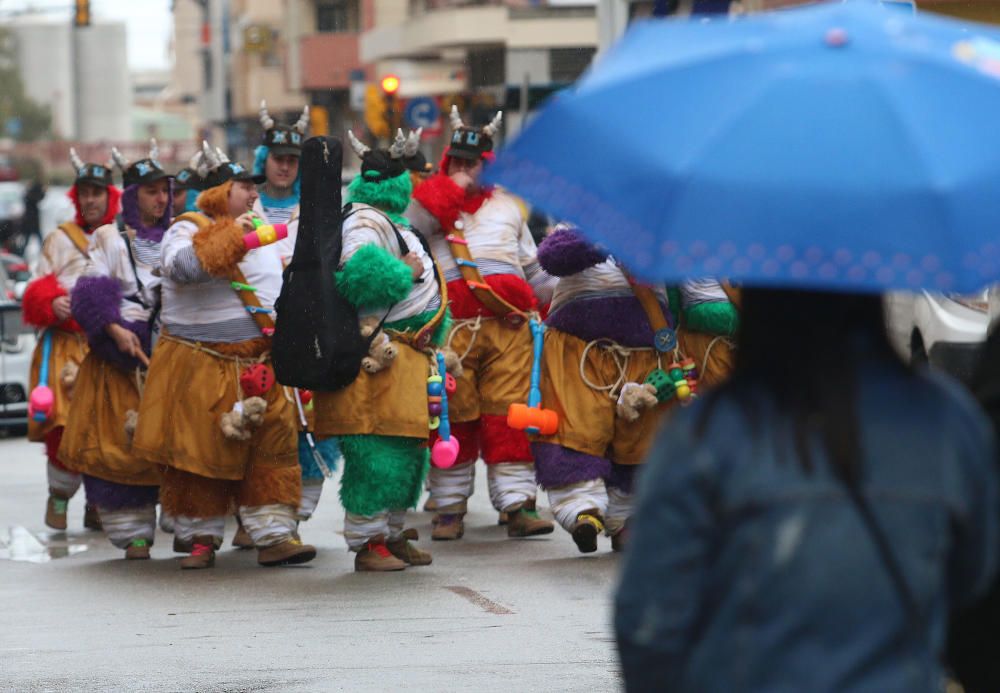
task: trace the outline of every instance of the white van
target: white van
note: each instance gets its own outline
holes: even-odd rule
[[[914,293],[890,293],[886,298],[888,325],[891,339],[902,355],[915,363],[930,363],[966,383],[971,382],[990,323],[990,303],[988,289],[972,296],[939,294],[926,291]],[[1000,302],[995,310],[1000,311]]]

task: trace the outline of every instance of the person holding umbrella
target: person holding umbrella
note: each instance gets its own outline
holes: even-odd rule
[[[671,419],[661,431],[642,476],[615,608],[615,627],[627,691],[937,691],[942,689],[946,625],[951,612],[983,593],[997,574],[1000,495],[994,436],[982,412],[957,383],[903,364],[886,339],[881,293],[899,289],[968,292],[1000,279],[999,137],[991,116],[1000,109],[999,35],[976,25],[898,14],[873,2],[830,3],[722,22],[638,25],[582,82],[553,101],[500,156],[487,175],[560,218],[570,219],[644,280],[676,283],[701,277],[723,276],[744,287],[732,378]]]

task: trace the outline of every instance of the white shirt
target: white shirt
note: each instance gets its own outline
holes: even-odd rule
[[[120,313],[125,320],[143,322],[148,321],[159,299],[158,295],[161,279],[154,272],[160,264],[160,244],[147,239],[134,238],[134,231],[129,232],[132,255],[135,261],[135,272],[129,257],[129,248],[122,236],[116,223],[111,223],[100,227],[91,234],[89,252],[90,260],[84,273],[88,276],[103,276],[117,278],[120,284],[123,298],[120,304]]]
[[[343,222],[343,242],[341,258],[341,268],[364,245],[375,245],[390,253],[395,258],[402,259],[399,244],[392,224],[384,214],[367,205],[354,203],[353,212]],[[440,307],[440,293],[434,273],[433,262],[416,235],[407,226],[397,225],[397,229],[411,252],[416,253],[420,258],[423,268],[420,282],[415,282],[408,296],[394,305],[385,318],[390,323],[417,315]],[[380,319],[387,314],[385,307],[370,308],[362,305],[359,309],[359,317],[376,316]]]
[[[463,224],[463,232],[470,254],[475,260],[481,275],[511,274],[525,280],[533,287],[541,304],[551,301],[555,280],[542,270],[537,260],[537,248],[518,203],[510,196],[498,190],[473,214],[460,213],[458,220]],[[449,282],[459,279],[461,275],[453,257],[446,236],[452,230],[444,228],[415,201],[408,211],[412,223],[426,235],[433,254]]]
[[[624,297],[635,296],[625,273],[612,257],[604,261],[574,274],[560,278],[554,290],[550,311],[553,313],[562,306],[574,300],[593,298]],[[655,293],[666,303],[667,299],[666,289],[660,287],[655,289]]]
[[[300,205],[297,204],[289,207],[264,207],[260,197],[258,197],[253,206],[254,213],[271,224],[286,223],[288,230],[288,236],[284,239],[280,240],[273,244],[282,262],[283,266],[287,266],[291,261],[294,250],[297,234],[299,219]]]
[[[35,271],[36,277],[43,277],[49,274],[54,274],[61,286],[69,292],[73,289],[77,280],[86,270],[88,263],[88,255],[81,251],[63,230],[57,228],[45,237]]]
[[[191,271],[190,262],[193,251],[192,239],[199,230],[195,223],[185,220],[174,223],[165,234],[162,245],[162,321],[168,332],[179,337],[195,340],[226,342],[243,341],[261,336],[260,330],[229,280],[212,277],[202,271],[198,274]],[[262,307],[272,310],[281,288],[281,260],[273,244],[250,251],[238,265],[250,285],[256,288],[255,294]]]

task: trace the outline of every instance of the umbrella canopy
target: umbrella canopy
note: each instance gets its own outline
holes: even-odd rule
[[[968,292],[1000,278],[1000,33],[978,25],[892,11],[873,2],[820,5],[724,21],[653,21],[639,24],[573,88],[555,97],[489,167],[486,179],[503,184],[554,216],[574,222],[644,279],[674,281],[691,277],[718,276],[751,285],[876,292],[895,288]]]

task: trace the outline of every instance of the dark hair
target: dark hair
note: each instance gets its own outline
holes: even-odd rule
[[[881,296],[802,291],[745,288],[742,293],[742,306],[735,368],[729,381],[709,396],[697,429],[703,434],[715,405],[722,399],[736,400],[753,426],[757,419],[761,392],[769,396],[778,414],[789,423],[793,435],[795,456],[806,470],[811,470],[810,442],[818,439],[825,449],[834,473],[852,485],[858,481],[861,447],[858,405],[859,366],[862,361],[879,361],[902,372],[910,372],[889,342]]]

